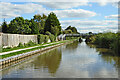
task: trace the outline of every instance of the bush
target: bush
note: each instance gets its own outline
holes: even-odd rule
[[[116,38],[116,34],[112,33],[105,33],[101,34],[98,34],[96,37],[95,44],[97,44],[101,47],[106,48],[110,48],[111,43],[113,43],[115,38]]]
[[[45,39],[44,37],[44,43],[47,43],[49,38],[49,36],[45,35],[44,34]]]
[[[47,35],[51,35],[52,34],[48,31],[47,30],[45,34]]]
[[[50,35],[49,36],[49,37],[52,43],[53,42],[55,41],[55,36],[52,34]]]
[[[108,32],[110,33],[103,33],[95,35],[94,36],[89,38],[91,44],[92,43],[93,43],[99,46],[99,47],[111,49],[115,54],[120,56],[120,48],[119,50],[120,44],[120,37],[119,33],[115,34],[115,33]]]
[[[24,46],[22,43],[18,43],[20,44],[16,47],[24,47]]]
[[[43,43],[45,38],[43,34],[39,34],[38,37],[38,44],[42,44]]]
[[[30,40],[28,43],[24,44],[25,47],[32,46],[33,46],[37,44],[35,43]]]

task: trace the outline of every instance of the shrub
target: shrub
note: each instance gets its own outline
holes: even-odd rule
[[[27,47],[28,46],[33,46],[37,44],[35,43],[30,40],[28,43],[27,43],[23,45]]]
[[[16,47],[24,47],[24,46],[22,43],[18,43],[20,44]]]
[[[103,33],[95,35],[94,36],[89,38],[91,40],[90,43],[92,42],[93,43],[98,45],[99,47],[111,49],[115,54],[120,56],[120,48],[119,50],[120,44],[120,37],[119,33],[115,34],[115,33],[108,32],[110,33]]]
[[[52,34],[48,31],[47,30],[45,34],[47,35],[51,35]]]
[[[49,38],[49,36],[45,35],[44,36],[44,43],[47,43]]]
[[[55,41],[55,36],[52,34],[50,35],[49,36],[49,37],[52,43],[53,42]]]
[[[44,42],[45,36],[43,34],[39,34],[38,37],[38,44],[42,44]]]
[[[47,35],[39,34],[38,37],[38,44],[47,43],[49,38],[49,36]]]

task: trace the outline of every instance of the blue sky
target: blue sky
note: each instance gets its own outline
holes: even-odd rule
[[[1,17],[0,18],[0,23],[2,23],[4,18],[5,18],[8,23],[13,19],[16,17],[22,16],[23,17],[26,19],[31,19],[36,14],[43,14],[43,13],[47,15],[51,12],[54,12],[57,16],[60,21],[62,28],[64,29],[70,25],[76,27],[80,33],[86,33],[91,31],[96,33],[99,32],[104,32],[108,31],[117,32],[118,26],[118,10],[117,3],[115,2],[67,2],[69,1],[63,2],[65,1],[57,2],[15,2],[4,1],[0,2],[0,7],[3,9],[0,12]]]

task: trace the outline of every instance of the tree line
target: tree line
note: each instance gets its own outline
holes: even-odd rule
[[[47,17],[45,14],[41,15],[40,14],[34,15],[32,19],[31,20],[25,19],[22,17],[16,17],[15,19],[11,20],[9,24],[6,23],[6,21],[3,22],[2,27],[2,32],[5,33],[21,34],[46,34],[44,33],[49,32],[55,35],[57,35],[61,33],[61,28],[60,23],[55,13],[51,12]]]
[[[42,15],[38,14],[34,15],[32,19],[31,20],[25,19],[22,17],[16,17],[15,19],[11,20],[9,24],[7,24],[7,23],[4,19],[4,22],[2,24],[2,32],[5,33],[20,34],[45,34],[43,35],[48,34],[54,34],[52,35],[56,36],[60,34],[65,34],[78,33],[76,28],[74,27],[69,26],[64,30],[62,30],[61,25],[58,18],[57,17],[55,13],[51,12],[52,13],[48,14],[48,16],[44,14]]]

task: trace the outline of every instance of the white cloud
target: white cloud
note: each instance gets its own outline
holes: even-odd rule
[[[25,2],[89,2],[87,1],[92,2],[118,2],[120,0],[73,0],[75,1],[71,0],[2,0],[5,2],[22,2],[20,1]]]
[[[92,21],[88,20],[83,20],[85,21],[81,20],[63,20],[65,21],[61,21],[61,23],[64,29],[69,26],[69,25],[74,26],[78,29],[78,31],[83,33],[86,32],[84,33],[89,32],[91,32],[89,31],[94,32],[108,31],[116,32],[118,29],[118,21],[112,20],[101,20],[103,21],[91,20]]]
[[[77,7],[82,6],[92,6],[86,2],[77,2],[79,3],[73,2],[41,2],[40,4],[44,5],[49,8],[60,9],[65,9]]]
[[[107,3],[118,2],[120,1],[120,0],[4,0],[1,2],[96,2],[100,4],[101,5],[106,5]]]
[[[75,24],[80,25],[84,26],[82,25],[86,26],[90,26],[93,25],[91,26],[96,25],[113,25],[114,24],[115,25],[116,24],[117,26],[118,22],[119,21],[111,20],[105,20],[101,21],[95,20],[83,20],[85,21],[81,20],[65,20],[60,22],[66,25],[69,25],[70,24],[74,26]]]
[[[113,2],[112,5],[113,6],[117,8],[119,7],[118,2]]]
[[[118,14],[114,15],[105,16],[106,19],[119,19],[117,18],[120,17],[120,15],[118,16]]]
[[[20,16],[21,14],[28,13],[32,13],[37,12],[41,14],[44,12],[46,14],[47,14],[52,11],[56,13],[56,16],[57,14],[59,18],[85,18],[92,17],[96,15],[96,13],[91,11],[80,9],[73,9],[59,10],[46,10],[46,8],[43,8],[43,6],[39,4],[30,3],[24,4],[14,4],[2,2],[1,1],[0,6],[2,9],[0,13],[2,19],[3,18],[8,18]]]
[[[80,9],[72,9],[68,10],[58,10],[52,11],[57,14],[59,18],[87,18],[91,17],[96,16],[96,13],[91,11]]]
[[[33,4],[34,3],[23,4],[13,4],[4,2],[0,2],[0,6],[2,10],[0,12],[1,17],[0,15],[0,17],[3,18],[8,18],[20,16],[21,14],[28,13],[32,13],[36,11],[41,12],[41,11],[44,12],[47,10],[41,6],[43,5]]]

